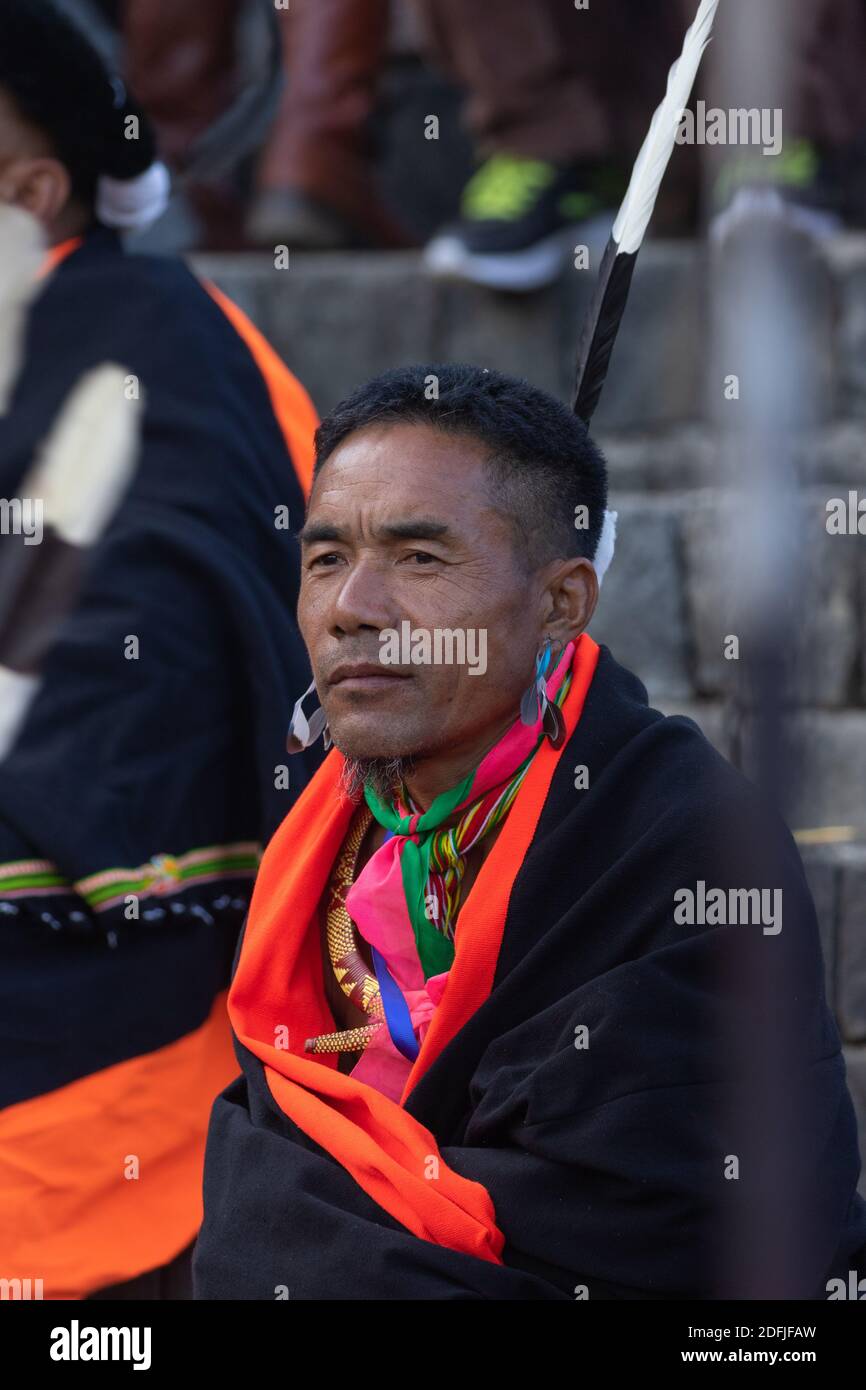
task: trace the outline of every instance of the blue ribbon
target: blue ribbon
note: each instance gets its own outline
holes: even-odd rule
[[[384,959],[375,947],[371,947],[373,960],[385,1014],[385,1020],[392,1040],[395,1046],[408,1061],[414,1062],[419,1052],[419,1046],[412,1026],[410,1013],[403,994],[390,972]]]
[[[400,988],[394,979],[383,956],[375,947],[371,945],[372,956],[377,979],[379,984],[386,1024],[392,1041],[400,1053],[413,1063],[419,1054],[419,1045],[414,1033],[408,1006]],[[394,831],[388,831],[385,836],[385,841],[392,838]]]

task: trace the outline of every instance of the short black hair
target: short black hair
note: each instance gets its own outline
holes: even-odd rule
[[[553,559],[583,555],[593,560],[599,542],[607,501],[607,469],[603,455],[591,438],[584,423],[556,398],[527,382],[490,369],[459,363],[406,366],[388,371],[357,389],[326,416],[316,433],[314,478],[334,451],[352,434],[370,425],[420,423],[449,434],[467,436],[488,446],[493,500],[513,522],[524,562],[533,569]]]
[[[80,27],[50,0],[0,0],[0,86],[22,118],[45,135],[70,176],[74,196],[93,209],[98,179],[103,175],[126,181],[146,171],[156,157],[155,139],[148,120],[128,95],[122,83],[109,72],[100,54]],[[137,117],[137,139],[126,138],[128,117]]]

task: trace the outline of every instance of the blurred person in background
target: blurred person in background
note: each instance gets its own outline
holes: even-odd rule
[[[370,125],[376,103],[380,75],[388,56],[390,6],[387,0],[295,0],[290,9],[280,13],[286,79],[281,104],[257,172],[258,188],[246,226],[251,241],[269,247],[284,241],[293,247],[324,250],[342,247],[401,247],[411,245],[411,236],[383,202],[377,183],[370,141]]]
[[[696,0],[653,6],[634,0],[580,7],[560,0],[538,0],[531,6],[504,0],[494,12],[456,0],[417,0],[432,56],[466,92],[466,122],[482,162],[461,196],[457,219],[434,237],[425,251],[429,270],[505,290],[532,290],[556,278],[572,254],[574,226],[617,205],[624,187],[620,160],[637,146],[664,73],[677,54],[683,29],[696,17]],[[846,215],[845,152],[866,130],[866,89],[861,79],[866,55],[866,7],[861,0],[810,0],[792,7],[792,24],[778,37],[800,96],[796,110],[785,112],[785,148],[777,159],[748,149],[734,167],[728,167],[712,194],[713,211],[721,212],[743,187],[771,180],[787,202]],[[694,212],[698,164],[694,145],[671,171],[682,181],[673,206],[680,221]],[[724,106],[763,105],[760,94],[728,93]]]
[[[710,65],[705,104],[709,110],[760,113],[779,137],[766,155],[762,143],[727,146],[708,142],[702,153],[706,174],[711,236],[721,242],[754,218],[771,218],[787,231],[821,239],[846,225],[861,226],[866,218],[866,181],[863,176],[863,156],[866,143],[866,90],[862,78],[866,57],[866,0],[797,0],[784,6],[785,24],[773,26],[772,42],[779,52],[774,75],[746,62],[728,63],[722,71]],[[746,13],[741,3],[720,9],[720,33],[729,28],[724,47],[730,54],[739,52],[736,35]],[[785,73],[784,89],[778,84]]]
[[[29,315],[14,392],[0,423],[0,495],[15,498],[70,390],[96,365],[116,362],[142,403],[138,469],[128,492],[92,555],[74,602],[60,585],[50,611],[24,611],[5,626],[0,671],[19,671],[40,623],[55,624],[66,606],[23,726],[0,764],[0,1277],[43,1279],[45,1298],[183,1294],[187,1255],[201,1219],[201,1167],[209,1104],[235,1073],[223,996],[261,847],[306,782],[309,768],[295,758],[290,785],[281,775],[288,708],[309,667],[294,618],[300,566],[294,537],[311,477],[315,412],[304,390],[235,305],[175,261],[125,254],[118,229],[141,227],[160,214],[168,188],[146,120],[82,34],[46,0],[5,0],[0,19],[0,204],[27,213],[50,247],[45,277]],[[29,562],[48,563],[53,542],[49,534]],[[3,550],[23,544],[20,535],[3,534]]]
[[[630,0],[579,8],[566,0],[539,0],[530,7],[506,0],[491,12],[452,0],[419,0],[401,9],[384,0],[298,0],[275,14],[267,0],[215,0],[211,5],[178,7],[168,0],[97,0],[123,32],[126,73],[155,124],[168,160],[177,169],[238,95],[242,18],[266,7],[273,44],[281,45],[285,83],[256,167],[215,179],[190,178],[187,191],[201,229],[197,243],[211,250],[287,244],[294,248],[397,247],[411,244],[417,225],[413,140],[402,137],[403,193],[384,188],[371,130],[397,28],[466,94],[466,125],[480,165],[460,194],[462,149],[453,163],[457,217],[432,238],[425,253],[429,270],[506,290],[532,290],[556,278],[569,255],[575,227],[615,208],[622,194],[626,169],[684,29],[696,12],[695,0],[674,0],[656,8]],[[779,41],[798,93],[796,108],[785,110],[785,149],[773,159],[748,148],[713,179],[710,204],[714,215],[726,210],[743,190],[770,182],[788,207],[808,208],[829,224],[864,220],[866,183],[858,173],[866,131],[866,98],[860,76],[866,51],[866,4],[859,0],[799,0]],[[697,217],[698,153],[693,146],[680,153],[659,211],[659,231],[692,229]],[[764,105],[760,93],[726,93],[724,106]],[[446,122],[451,105],[442,86]]]
[[[212,250],[287,243],[293,248],[396,247],[411,245],[412,237],[385,205],[378,189],[370,138],[370,123],[376,103],[380,74],[387,57],[390,11],[388,0],[295,0],[290,8],[276,11],[275,40],[280,45],[285,79],[271,130],[254,168],[250,206],[245,211],[241,180],[190,179],[188,193],[201,229],[199,244]],[[182,169],[195,145],[236,98],[239,23],[252,0],[215,0],[214,4],[177,7],[173,0],[127,0],[114,10],[123,35],[125,73],[156,127],[167,161]]]
[[[168,0],[122,0],[108,17],[117,23],[123,35],[123,73],[152,122],[164,158],[173,170],[182,170],[196,143],[232,103],[234,91],[236,23],[243,0],[211,0],[206,4],[179,5]],[[243,205],[238,191],[228,179],[191,179],[186,189],[198,227],[197,245],[212,250],[231,250],[242,242]]]

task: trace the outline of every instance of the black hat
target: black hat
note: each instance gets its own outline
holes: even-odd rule
[[[0,7],[0,88],[11,100],[22,117],[45,134],[70,175],[74,194],[94,210],[97,220],[112,227],[139,228],[157,219],[167,203],[170,182],[167,168],[158,161],[154,136],[147,118],[131,98],[120,78],[112,74],[84,32],[50,0],[2,0]]]

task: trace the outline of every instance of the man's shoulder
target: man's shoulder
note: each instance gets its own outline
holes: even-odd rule
[[[699,788],[704,779],[725,784],[734,793],[749,795],[756,790],[717,750],[693,718],[683,714],[666,714],[650,704],[646,688],[638,676],[617,662],[608,648],[601,644],[597,669],[587,695],[583,710],[570,742],[571,749],[585,752],[600,773],[610,770],[618,775],[673,777],[683,781],[683,791]]]
[[[33,310],[38,313],[45,307],[75,302],[83,295],[95,296],[98,302],[122,291],[125,295],[137,291],[158,303],[201,298],[207,300],[206,293],[187,266],[177,257],[124,251],[115,237],[98,232],[88,236],[80,247],[65,259],[48,281]],[[115,299],[115,312],[122,317],[124,302]]]
[[[97,234],[63,262],[34,304],[31,315],[33,333],[48,332],[88,350],[93,357],[118,352],[134,364],[143,358],[157,375],[162,364],[167,364],[166,380],[200,376],[200,362],[212,363],[221,355],[244,352],[238,333],[191,268],[178,257],[124,251],[112,241]]]
[[[93,245],[88,241],[61,265],[33,306],[29,319],[25,366],[16,390],[16,410],[32,409],[37,424],[46,407],[55,409],[84,371],[107,361],[116,362],[140,382],[145,406],[144,427],[165,441],[177,440],[180,427],[210,441],[201,461],[211,482],[217,474],[213,456],[233,449],[235,457],[264,456],[283,479],[287,443],[273,410],[268,385],[249,345],[221,305],[186,264],[176,258],[123,252],[97,236]]]
[[[596,815],[608,810],[612,818],[623,818],[636,836],[644,828],[674,825],[685,841],[709,835],[729,839],[732,831],[749,827],[777,846],[794,846],[790,833],[772,799],[720,753],[693,719],[683,714],[665,714],[650,705],[645,687],[638,677],[616,662],[609,650],[602,645],[596,673],[581,718],[564,753],[557,775],[559,801],[563,797],[563,785],[579,790],[579,768],[584,768],[585,793],[596,792]]]

